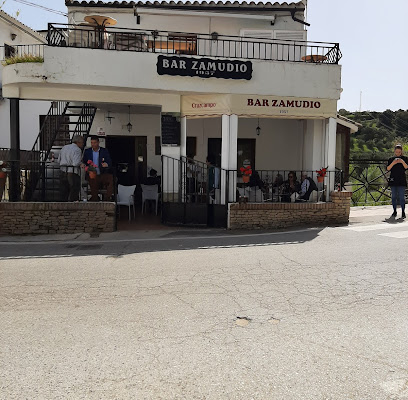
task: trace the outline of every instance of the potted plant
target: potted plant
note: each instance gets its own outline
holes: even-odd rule
[[[322,170],[318,170],[316,171],[317,175],[317,181],[320,183],[324,182],[324,179],[327,173],[327,171],[328,167],[324,168],[320,169]]]
[[[88,160],[87,163],[86,167],[85,165],[85,170],[88,174],[90,179],[95,179],[97,175],[97,165],[96,165],[91,161],[93,160]]]
[[[241,173],[242,173],[242,179],[244,183],[248,183],[252,174],[252,170],[250,165],[247,165],[249,166],[239,168]]]

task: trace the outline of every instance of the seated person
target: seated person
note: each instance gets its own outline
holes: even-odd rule
[[[263,192],[265,188],[265,185],[263,181],[261,179],[258,172],[257,171],[253,171],[252,175],[250,177],[249,183],[249,187],[256,189],[261,189]]]
[[[83,157],[83,162],[86,166],[89,160],[93,162],[97,166],[96,170],[97,174],[96,178],[90,179],[88,173],[86,177],[89,184],[91,192],[91,197],[90,201],[99,201],[98,193],[100,188],[106,188],[106,193],[104,197],[104,201],[111,201],[113,193],[113,184],[112,161],[108,150],[99,146],[99,138],[96,136],[91,136],[91,148],[85,149]]]
[[[152,168],[149,173],[149,175],[148,177],[144,179],[143,184],[146,185],[158,185],[158,188],[160,192],[161,181],[161,178],[157,175],[157,171],[156,170]]]
[[[306,172],[302,172],[301,179],[301,187],[298,200],[303,201],[308,201],[312,192],[315,190],[317,191],[318,189],[316,183],[314,182],[312,178],[308,177]]]
[[[300,190],[300,185],[297,179],[296,174],[294,171],[290,171],[288,175],[288,180],[284,181],[282,185],[282,202],[291,202],[296,195]]]
[[[283,183],[283,176],[281,174],[277,174],[277,175],[272,186],[275,188],[277,187],[278,189]]]

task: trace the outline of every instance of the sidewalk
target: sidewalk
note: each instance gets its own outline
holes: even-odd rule
[[[120,230],[110,233],[101,233],[97,235],[92,235],[88,233],[49,235],[15,236],[6,236],[0,237],[0,242],[28,243],[61,242],[82,242],[87,241],[91,242],[110,241],[108,240],[118,241],[155,239],[181,237],[198,237],[230,235],[264,234],[268,232],[264,231],[233,231],[225,229],[200,228],[182,227],[173,227],[163,226],[162,228],[135,230]],[[382,221],[390,216],[392,212],[392,206],[373,206],[369,207],[352,207],[350,213],[350,225],[361,224],[377,223]],[[298,227],[290,230],[296,231],[309,228]],[[282,230],[283,233],[289,230]]]
[[[358,207],[351,207],[350,216],[350,220],[349,218],[350,225],[356,224],[367,223],[377,223],[383,221],[391,216],[393,210],[391,205],[387,205],[385,206],[380,206]],[[399,218],[401,211],[399,207],[397,211]]]

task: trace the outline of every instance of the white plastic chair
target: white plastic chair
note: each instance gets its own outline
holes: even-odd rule
[[[141,184],[142,190],[142,213],[144,213],[145,209],[145,204],[146,200],[154,200],[156,203],[156,216],[158,213],[158,208],[159,196],[158,185],[147,185]]]
[[[129,207],[129,222],[131,219],[131,208],[133,205],[133,216],[135,219],[135,213],[134,194],[136,187],[136,185],[128,186],[118,185],[117,204],[118,207],[119,205],[119,216],[120,214],[120,205],[124,205]]]

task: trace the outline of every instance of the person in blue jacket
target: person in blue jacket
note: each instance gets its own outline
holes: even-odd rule
[[[99,201],[98,192],[101,187],[106,188],[106,194],[103,201],[111,201],[113,193],[113,185],[112,162],[109,152],[106,148],[100,147],[99,142],[99,138],[96,136],[91,136],[91,148],[89,148],[84,151],[83,162],[85,166],[89,166],[88,161],[91,161],[96,167],[96,178],[91,178],[88,172],[86,178],[89,184],[91,192],[91,197],[90,201]]]

